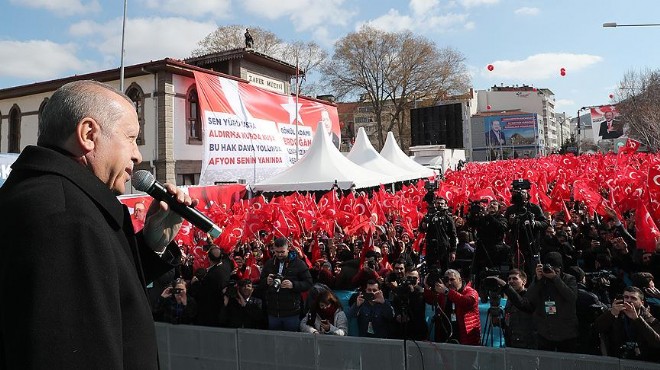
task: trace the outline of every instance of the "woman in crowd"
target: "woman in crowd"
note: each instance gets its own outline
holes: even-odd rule
[[[338,297],[331,290],[325,290],[320,292],[311,307],[309,311],[301,321],[300,328],[302,332],[311,333],[315,333],[344,336],[348,334],[348,321]]]

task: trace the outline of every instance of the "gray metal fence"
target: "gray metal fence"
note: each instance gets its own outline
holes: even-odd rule
[[[340,337],[288,332],[216,328],[156,323],[156,328],[161,367],[165,370],[192,370],[229,369],[244,370],[260,369],[285,370],[293,369],[336,370],[352,369],[375,370],[473,369],[540,370],[659,370],[660,364],[620,360],[616,358],[515,349],[507,349],[421,342],[351,337]]]

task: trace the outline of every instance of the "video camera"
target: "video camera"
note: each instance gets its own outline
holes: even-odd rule
[[[416,267],[420,273],[420,276],[426,277],[426,283],[432,290],[435,285],[435,283],[443,280],[443,274],[441,269],[437,267],[432,266],[428,266],[425,261],[420,264],[416,266]]]
[[[617,278],[611,271],[607,270],[600,270],[602,271],[590,272],[585,273],[585,277],[589,286],[590,290],[595,291],[600,291],[609,289],[613,281],[617,279]]]
[[[284,277],[280,274],[276,274],[275,276],[274,274],[272,286],[279,292],[281,285],[281,284],[284,279]]]
[[[515,191],[526,190],[530,190],[531,188],[531,184],[529,180],[527,179],[514,179],[512,183],[512,189]]]

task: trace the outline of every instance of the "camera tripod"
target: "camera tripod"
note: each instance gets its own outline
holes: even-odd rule
[[[484,329],[484,333],[482,337],[482,346],[488,346],[493,347],[495,340],[495,335],[493,332],[494,327],[500,327],[499,336],[499,343],[500,347],[503,347],[503,331],[504,313],[503,309],[499,305],[499,298],[495,300],[491,297],[489,300],[491,305],[488,310],[486,322]]]

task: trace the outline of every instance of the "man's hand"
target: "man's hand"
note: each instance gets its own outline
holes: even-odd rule
[[[365,301],[361,292],[357,297],[356,302],[357,307],[360,307]]]
[[[553,279],[557,276],[558,276],[556,271],[554,268],[547,272],[543,271],[543,276],[548,279]]]
[[[438,293],[444,293],[449,289],[441,282],[436,282],[434,288],[435,292]]]
[[[385,300],[383,294],[382,290],[380,290],[375,293],[374,303],[375,302],[382,304],[383,304]]]
[[[615,300],[612,304],[610,311],[613,316],[618,317],[619,313],[623,311],[625,308],[626,307],[624,301],[622,300]]]
[[[633,320],[639,318],[638,312],[632,304],[628,302],[624,302],[624,308],[622,312],[629,318]]]
[[[148,247],[157,252],[162,252],[166,247],[174,238],[180,229],[183,219],[175,213],[170,211],[167,203],[163,201],[153,201],[150,206],[146,216],[143,232],[144,240]],[[170,194],[173,194],[179,203],[194,207],[198,204],[198,200],[193,200],[185,193],[180,189],[171,184],[167,183],[163,184]]]
[[[449,262],[454,262],[456,259],[456,252],[451,252],[449,255]]]
[[[169,287],[165,288],[161,295],[161,297],[166,298],[168,298],[172,296],[172,287]]]
[[[500,287],[504,287],[507,283],[502,279],[496,276],[490,276],[492,277],[488,277],[488,279],[492,279],[495,280]]]
[[[537,264],[535,271],[537,279],[538,280],[540,280],[543,276],[543,265],[541,264]]]
[[[281,284],[281,288],[286,289],[291,289],[293,288],[293,284],[290,280],[286,279],[284,280],[283,280]]]

